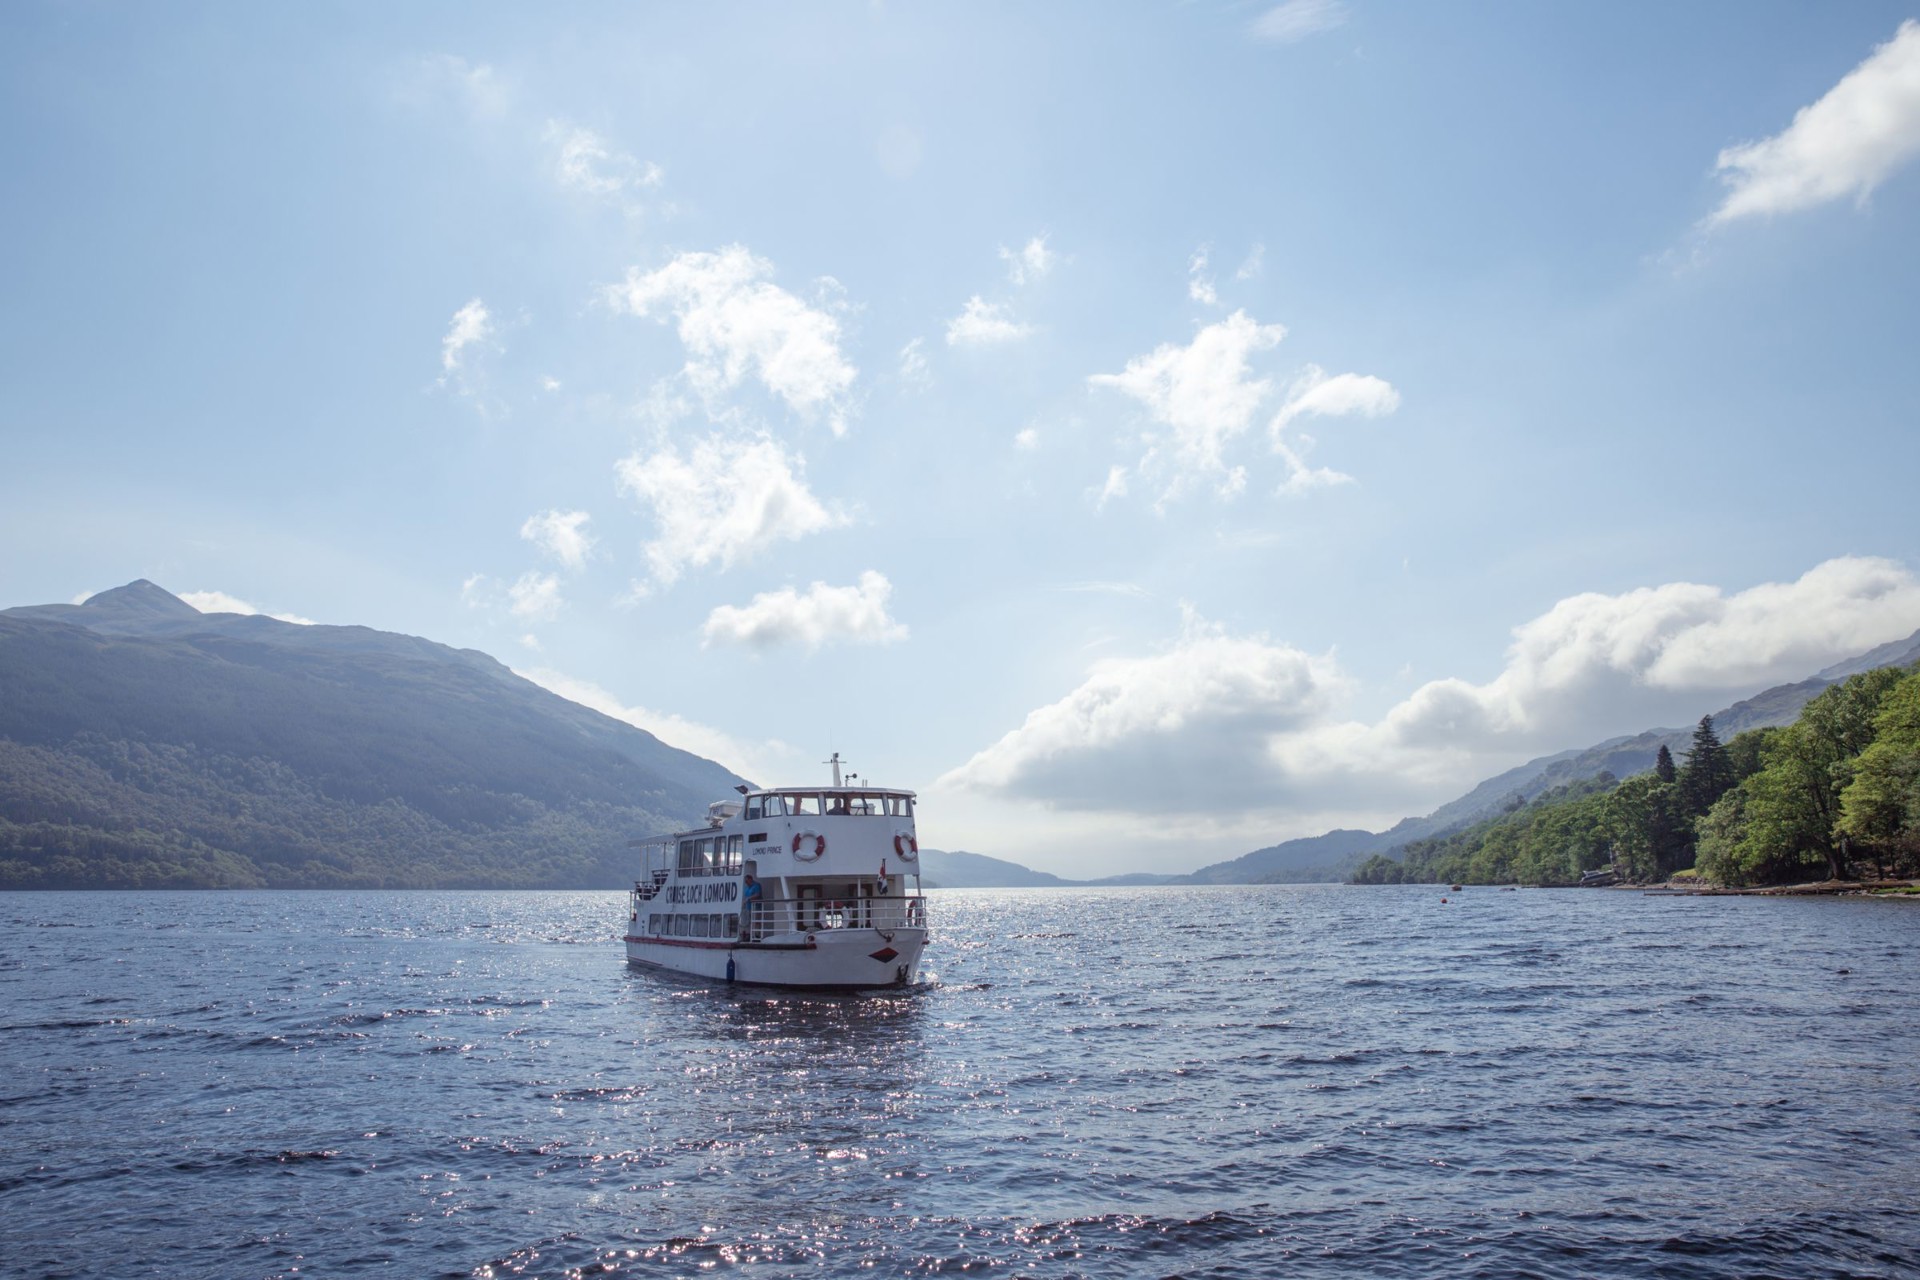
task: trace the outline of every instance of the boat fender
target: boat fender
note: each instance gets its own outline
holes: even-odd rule
[[[917,840],[911,832],[897,832],[894,837],[894,848],[897,855],[904,861],[910,862],[916,860],[918,852]]]
[[[736,960],[730,955],[727,962],[726,969],[726,981],[730,984],[734,983],[736,979]]]
[[[806,936],[806,944],[811,947],[816,945],[815,935],[810,932]]]
[[[826,840],[824,835],[809,830],[796,833],[792,838],[791,851],[795,857],[803,861],[813,861],[824,855],[826,848]]]

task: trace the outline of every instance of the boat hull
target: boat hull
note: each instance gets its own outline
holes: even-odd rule
[[[918,979],[919,963],[927,941],[925,928],[902,928],[882,931],[868,928],[827,930],[764,942],[688,941],[628,935],[625,940],[629,966],[658,969],[716,981],[761,986],[819,989],[867,989],[913,985]]]

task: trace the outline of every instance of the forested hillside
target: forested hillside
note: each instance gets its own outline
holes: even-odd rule
[[[1650,882],[1692,870],[1711,883],[1752,886],[1830,878],[1920,875],[1920,666],[1867,670],[1831,686],[1807,702],[1797,719],[1785,726],[1750,730],[1722,745],[1711,718],[1703,719],[1681,764],[1663,746],[1653,769],[1618,782],[1610,773],[1551,791],[1453,835],[1408,844],[1397,859],[1376,854],[1355,872],[1356,883],[1426,882],[1572,884],[1585,872],[1607,868],[1629,881]]]
[[[78,605],[0,613],[0,887],[614,886],[628,879],[628,838],[690,821],[738,780],[724,769],[540,689],[482,655],[361,628],[303,627],[263,618],[200,614],[152,584],[137,583]]]

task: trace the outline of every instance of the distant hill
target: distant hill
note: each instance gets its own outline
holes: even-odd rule
[[[1091,881],[1077,881],[1030,869],[1014,862],[965,851],[945,851],[926,849],[921,851],[921,874],[928,885],[943,888],[1094,887],[1111,887],[1171,883],[1181,877],[1141,873],[1109,877]]]
[[[1607,772],[1623,778],[1652,768],[1661,745],[1681,759],[1691,744],[1693,725],[1682,729],[1656,728],[1628,737],[1613,738],[1593,746],[1540,757],[1487,780],[1424,817],[1404,819],[1385,832],[1343,830],[1284,842],[1202,868],[1177,882],[1190,883],[1246,883],[1339,878],[1370,854],[1389,853],[1413,841],[1454,832],[1556,787]],[[1904,640],[1890,643],[1829,667],[1806,680],[1769,689],[1711,714],[1723,741],[1747,730],[1791,723],[1805,704],[1826,687],[1866,670],[1920,662],[1920,631]]]
[[[692,822],[740,780],[720,766],[546,691],[483,654],[367,628],[296,625],[257,615],[205,614],[143,579],[75,605],[34,606],[0,611],[0,887],[455,886],[612,887],[630,881],[630,837]]]

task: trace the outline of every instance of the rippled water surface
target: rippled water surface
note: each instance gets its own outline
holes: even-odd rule
[[[1920,903],[1651,897],[1618,892],[1252,887],[1248,889],[934,892],[933,980],[917,991],[862,998],[788,995],[688,984],[624,967],[620,894],[285,893],[0,895],[0,1274],[26,1276],[646,1276],[718,1273],[1040,1276],[1920,1276]]]

